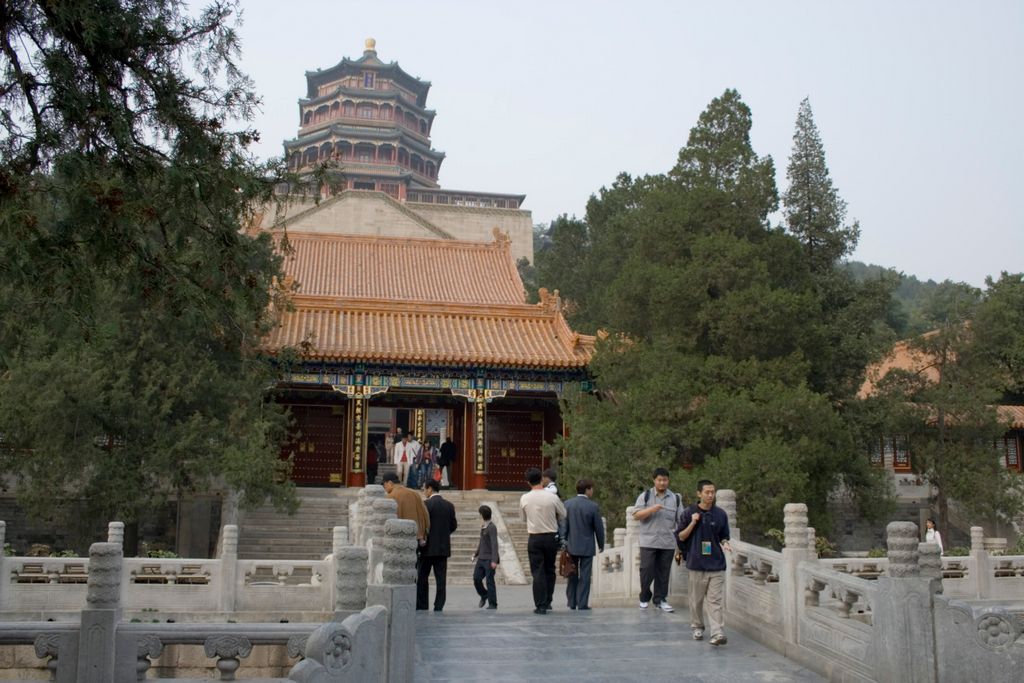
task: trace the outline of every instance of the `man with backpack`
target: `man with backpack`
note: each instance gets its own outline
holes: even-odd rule
[[[639,597],[640,610],[647,610],[653,597],[654,605],[666,612],[674,612],[674,608],[666,600],[668,591],[672,561],[676,550],[676,530],[683,508],[680,495],[669,490],[669,471],[660,466],[653,471],[654,486],[640,494],[635,504],[633,518],[639,522],[640,570],[641,591]],[[653,594],[651,589],[653,581]]]
[[[728,518],[725,512],[715,505],[716,486],[709,480],[700,480],[697,487],[698,503],[689,507],[683,512],[678,537],[683,543],[683,551],[689,573],[689,603],[693,640],[702,640],[704,633],[704,609],[706,605],[711,634],[710,643],[716,646],[726,644],[727,639],[724,633],[724,588],[726,564],[724,551],[731,552]]]

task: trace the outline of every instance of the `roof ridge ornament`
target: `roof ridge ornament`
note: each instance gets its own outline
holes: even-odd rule
[[[364,46],[365,44],[364,54],[369,53],[376,54],[376,42],[374,38],[370,37],[365,40]]]
[[[545,313],[557,313],[561,312],[561,301],[558,290],[549,291],[547,288],[541,287],[538,291],[539,301],[539,305]]]
[[[499,227],[495,226],[492,229],[492,234],[497,245],[506,249],[510,249],[511,245],[511,239],[507,231],[502,231]]]

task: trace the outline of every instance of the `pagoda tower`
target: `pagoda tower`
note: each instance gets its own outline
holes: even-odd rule
[[[300,126],[297,137],[283,143],[290,169],[300,173],[324,162],[335,162],[330,171],[345,189],[381,191],[403,202],[411,190],[438,188],[438,172],[446,154],[432,148],[430,135],[435,112],[425,106],[431,83],[409,75],[395,62],[385,63],[378,58],[373,38],[366,40],[363,57],[353,60],[346,58],[333,67],[306,72],[307,95],[299,101]]]
[[[328,181],[312,191],[293,193],[286,206],[267,207],[254,227],[271,230],[283,227],[299,232],[462,240],[490,243],[495,230],[509,236],[512,258],[533,261],[533,226],[531,212],[523,208],[524,194],[445,188],[438,184],[438,174],[446,154],[431,147],[431,130],[436,112],[426,107],[431,83],[409,75],[394,62],[386,63],[378,58],[375,40],[367,38],[363,55],[357,59],[343,58],[336,66],[306,72],[306,96],[298,100],[300,122],[297,136],[283,143],[288,166],[304,183],[316,169],[324,168]]]

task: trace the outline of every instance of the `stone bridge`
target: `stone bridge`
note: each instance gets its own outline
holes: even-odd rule
[[[123,525],[111,523],[107,542],[94,544],[89,558],[0,557],[0,678],[22,679],[49,672],[56,681],[128,681],[147,677],[234,680],[358,681],[579,679],[616,680],[794,680],[958,682],[967,680],[1018,681],[1024,668],[1024,557],[993,556],[984,549],[981,528],[973,528],[970,557],[940,557],[935,545],[919,543],[916,525],[899,521],[888,526],[888,558],[818,559],[804,504],[785,507],[785,548],[780,552],[743,542],[735,518],[735,495],[721,490],[719,502],[733,521],[733,547],[726,576],[727,646],[717,648],[690,640],[685,604],[686,572],[674,568],[671,598],[678,612],[637,611],[639,549],[628,509],[626,529],[615,529],[612,543],[596,558],[591,612],[556,611],[546,615],[532,615],[528,587],[500,586],[498,611],[478,611],[472,589],[451,586],[446,612],[414,614],[415,524],[395,518],[395,505],[378,486],[367,486],[350,511],[350,528],[336,527],[332,552],[320,561],[240,560],[237,555],[238,527],[224,526],[217,559],[126,559],[121,556]]]

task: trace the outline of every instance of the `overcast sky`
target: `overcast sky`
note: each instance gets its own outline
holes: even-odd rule
[[[297,99],[305,95],[305,71],[332,66],[345,57],[360,58],[366,37],[376,38],[379,58],[433,83],[427,105],[438,112],[432,132],[433,147],[447,153],[438,178],[444,188],[525,194],[535,223],[546,223],[561,213],[583,215],[587,198],[623,171],[636,175],[668,171],[705,105],[728,88],[736,88],[753,111],[753,144],[757,153],[774,157],[781,193],[799,101],[809,96],[834,182],[863,230],[854,259],[894,267],[924,279],[955,279],[981,286],[986,275],[1024,271],[1024,121],[1024,3],[1018,0],[969,2],[827,1],[724,2],[559,0],[506,2],[429,0],[318,1],[243,0],[243,67],[254,79],[265,104],[255,123],[263,138],[255,151],[263,158],[282,154],[281,142],[298,134]]]

